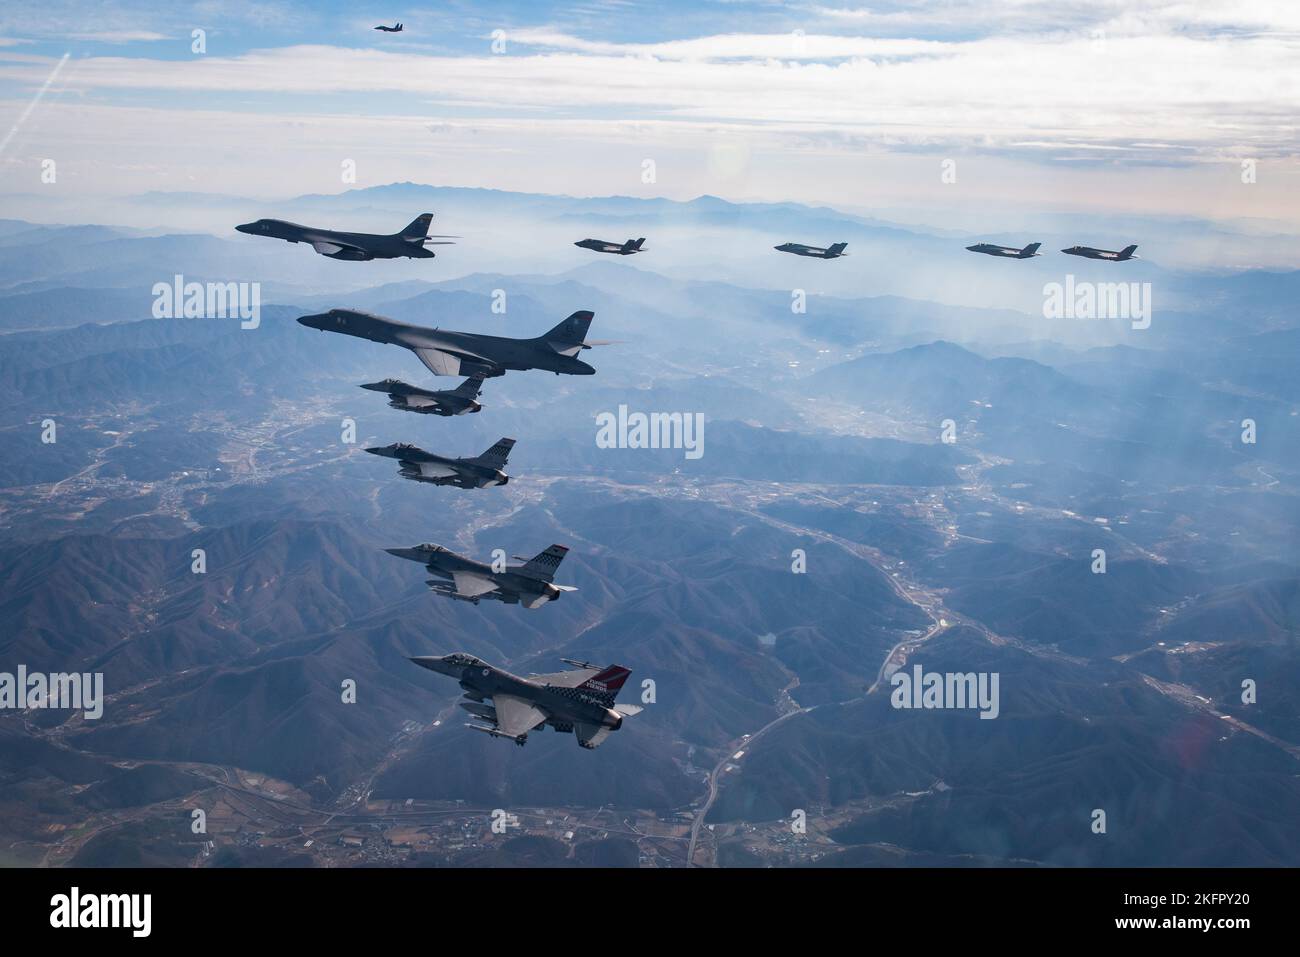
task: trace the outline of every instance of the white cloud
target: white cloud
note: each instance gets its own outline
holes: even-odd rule
[[[307,95],[363,93],[402,95],[407,110],[430,104],[489,115],[621,116],[695,123],[732,123],[871,138],[883,146],[1001,149],[1028,142],[1110,145],[1139,155],[1143,141],[1185,147],[1190,158],[1214,159],[1246,148],[1258,156],[1296,153],[1296,112],[1300,97],[1295,68],[1300,40],[1271,36],[1200,38],[1176,35],[1087,37],[1000,38],[906,46],[901,58],[858,56],[832,62],[803,62],[764,56],[767,47],[790,37],[715,37],[668,45],[674,57],[567,52],[447,57],[371,49],[301,46],[187,60],[105,57],[82,58],[68,86],[83,93],[105,95],[117,90],[151,90],[191,95],[196,109],[229,93],[266,94],[283,111],[314,108]],[[0,63],[0,78],[37,83],[42,67]],[[803,39],[810,45],[851,49],[857,41],[812,36]],[[864,45],[890,50],[890,41],[863,41]],[[707,50],[725,51],[721,59],[702,57]]]
[[[451,55],[386,45],[365,48],[307,45],[173,59],[119,55],[75,58],[20,140],[58,137],[61,148],[89,153],[101,142],[119,170],[134,170],[162,136],[170,164],[258,182],[290,182],[314,150],[336,155],[391,149],[393,178],[430,178],[403,166],[432,150],[473,178],[475,150],[489,157],[486,166],[515,177],[492,156],[547,153],[557,140],[583,143],[583,162],[558,160],[551,169],[566,191],[582,191],[594,176],[594,157],[625,159],[624,149],[696,152],[707,157],[722,136],[760,163],[785,155],[794,166],[804,157],[954,156],[1038,162],[1058,177],[1089,164],[1231,165],[1242,157],[1292,161],[1297,154],[1300,44],[1300,4],[1260,3],[1247,10],[1216,0],[1193,4],[1161,0],[1097,0],[1092,4],[950,0],[944,4],[878,3],[865,12],[803,7],[807,33],[721,33],[644,44],[588,39],[552,26],[508,30],[508,53]],[[48,75],[54,60],[0,52],[0,87],[22,110]],[[843,32],[879,32],[873,18],[886,18],[904,36],[848,36]],[[160,131],[152,136],[140,110],[151,106]],[[690,180],[703,191],[728,192],[705,177]],[[214,167],[204,149],[219,151],[222,165]],[[204,9],[221,13],[227,5],[213,0]]]
[[[67,35],[68,39],[82,41],[90,41],[114,44],[123,44],[137,42],[148,42],[171,39],[168,35],[150,31],[134,30],[110,30],[106,31],[76,32]]]

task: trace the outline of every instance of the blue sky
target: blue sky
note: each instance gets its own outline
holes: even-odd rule
[[[370,4],[206,1],[155,9],[143,2],[6,4],[0,18],[0,127],[9,132],[0,157],[8,192],[40,191],[42,161],[59,162],[59,189],[86,199],[162,188],[273,196],[403,180],[553,192],[808,201],[851,207],[1137,208],[1153,213],[1292,218],[1300,211],[1296,140],[1300,101],[1300,5],[1288,0],[1096,0],[1088,4],[1047,0],[839,3],[668,2]],[[1242,160],[1258,164],[1255,183],[1241,183]],[[939,167],[954,162],[958,183],[940,183]],[[396,19],[407,28],[396,36],[371,29]],[[206,31],[206,52],[191,51],[194,29]],[[340,178],[348,161],[358,171],[355,185]],[[654,182],[644,181],[646,161],[655,164]]]

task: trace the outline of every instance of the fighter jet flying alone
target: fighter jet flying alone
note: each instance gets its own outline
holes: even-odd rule
[[[645,239],[641,237],[635,240],[629,239],[623,244],[588,238],[581,241],[575,242],[574,245],[579,247],[593,250],[598,252],[622,255],[630,255],[640,252]]]
[[[515,556],[525,564],[508,566],[496,572],[491,565],[466,558],[440,545],[427,543],[412,547],[385,549],[389,554],[424,564],[429,573],[441,579],[426,582],[435,594],[475,604],[486,598],[535,609],[560,597],[563,592],[577,591],[575,586],[554,585],[552,579],[569,548],[556,544],[529,560]]]
[[[404,347],[412,351],[433,374],[443,376],[459,375],[489,377],[502,375],[508,370],[545,370],[556,374],[593,375],[595,368],[576,358],[578,352],[606,342],[584,340],[594,314],[589,311],[577,311],[542,336],[530,339],[516,339],[414,326],[366,313],[345,309],[333,309],[326,313],[303,316],[296,321],[310,328],[349,335]]]
[[[1023,259],[1036,257],[1042,255],[1037,252],[1042,243],[1032,243],[1021,249],[986,243],[978,243],[964,248],[970,251],[994,256]]]
[[[390,27],[385,25],[379,25],[374,27],[374,30],[385,32],[394,33],[403,31],[403,25],[401,22],[397,22],[394,26]]]
[[[430,236],[428,232],[433,213],[423,213],[400,232],[389,235],[347,232],[310,227],[274,219],[262,219],[236,226],[237,231],[252,235],[278,239],[293,243],[309,243],[319,255],[339,260],[354,261],[405,258],[434,258],[435,254],[426,246],[452,244],[443,240],[459,238],[452,236]]]
[[[503,470],[507,463],[508,456],[516,440],[512,438],[502,438],[483,454],[475,457],[451,458],[431,453],[410,444],[398,443],[387,446],[366,448],[365,452],[399,460],[401,477],[416,481],[440,485],[452,485],[465,489],[482,488],[507,485],[509,477]]]
[[[369,390],[387,393],[390,407],[411,412],[449,416],[480,412],[483,406],[476,400],[481,393],[483,378],[470,377],[453,390],[428,390],[391,378],[379,382],[363,384],[359,387]]]
[[[1131,245],[1118,252],[1083,246],[1076,246],[1061,250],[1063,253],[1093,259],[1112,261],[1125,261],[1140,258],[1134,255],[1137,245]]]
[[[509,739],[523,747],[530,732],[543,730],[548,724],[559,733],[573,733],[581,747],[594,750],[613,732],[620,728],[624,718],[641,713],[641,705],[615,704],[615,698],[632,672],[619,664],[601,667],[570,659],[561,659],[575,670],[521,677],[492,666],[472,655],[455,653],[444,656],[413,657],[409,660],[429,670],[457,679],[466,696],[459,706],[484,723],[465,726],[492,736]]]
[[[776,250],[806,257],[829,259],[837,258],[847,255],[844,251],[848,243],[838,243],[826,248],[816,247],[790,242],[774,247]]]

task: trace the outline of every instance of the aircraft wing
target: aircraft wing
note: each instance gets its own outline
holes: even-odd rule
[[[574,670],[568,670],[556,673],[533,675],[529,675],[529,680],[556,687],[575,688],[596,675],[603,669],[597,668],[582,668]]]
[[[492,580],[471,572],[459,571],[453,571],[452,576],[457,594],[467,597],[474,597],[497,590],[497,585]]]
[[[512,737],[527,733],[548,717],[547,713],[526,700],[512,695],[499,694],[491,696],[496,712],[496,723],[498,730],[504,734]]]
[[[363,253],[366,251],[354,245],[333,241],[318,240],[312,243],[313,249],[319,254],[326,256],[332,256],[342,251],[351,251],[359,253]]]
[[[481,373],[491,374],[489,370],[496,366],[492,361],[469,353],[456,352],[430,347],[413,348],[416,355],[433,374],[441,376],[470,376]]]
[[[421,475],[430,478],[437,478],[452,477],[458,475],[459,471],[447,465],[436,463],[425,462],[423,463],[417,463]]]
[[[434,375],[445,376],[456,376],[460,374],[461,360],[458,356],[432,348],[418,348],[413,351],[422,362]]]

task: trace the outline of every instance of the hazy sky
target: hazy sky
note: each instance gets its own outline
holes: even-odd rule
[[[0,12],[0,192],[78,198],[92,221],[97,200],[152,190],[183,190],[272,197],[346,189],[344,161],[354,162],[358,187],[402,180],[556,193],[815,201],[850,208],[959,210],[1118,209],[1215,217],[1300,218],[1297,124],[1300,112],[1300,4],[1292,0],[1044,0],[840,3],[635,2],[439,4],[433,9],[351,3],[179,1],[160,13],[152,2],[11,2]],[[1241,182],[1245,159],[1257,160],[1257,183]],[[42,160],[56,162],[56,183],[41,183]],[[407,27],[400,35],[371,29],[396,19]],[[206,31],[206,53],[193,53],[195,29]],[[941,181],[944,160],[955,162],[956,183]],[[654,183],[642,181],[646,160],[654,162]]]

